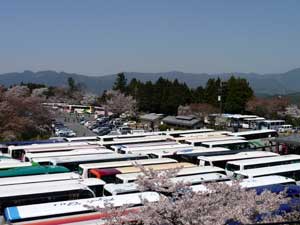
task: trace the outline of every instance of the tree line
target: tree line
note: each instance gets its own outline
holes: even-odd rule
[[[137,102],[137,106],[140,111],[162,113],[170,115],[175,115],[179,106],[186,105],[193,103],[203,103],[208,104],[227,113],[241,113],[245,112],[246,103],[254,96],[253,91],[246,79],[232,76],[226,81],[223,81],[219,78],[215,79],[213,78],[209,79],[204,87],[200,86],[196,88],[191,88],[185,83],[181,83],[176,79],[172,81],[161,77],[155,82],[148,81],[144,82],[134,78],[128,83],[124,73],[119,73],[113,86],[113,90],[117,90],[127,95],[131,95]]]

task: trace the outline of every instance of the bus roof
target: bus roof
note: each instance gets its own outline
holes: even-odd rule
[[[32,166],[32,163],[28,162],[14,161],[10,161],[11,160],[7,161],[2,161],[0,164],[0,170],[12,168],[23,167],[27,167]]]
[[[177,155],[195,154],[197,153],[214,152],[229,151],[233,151],[227,148],[219,147],[208,148],[199,146],[196,147],[192,147],[188,149],[181,150],[176,152]]]
[[[219,173],[206,173],[208,174],[203,174],[187,176],[184,176],[172,178],[171,179],[172,182],[181,182],[193,184],[196,183],[205,182],[220,181],[225,180],[223,181],[228,180],[228,177],[226,175]]]
[[[64,156],[46,157],[37,158],[33,158],[33,161],[37,163],[46,162],[50,162],[50,161],[58,163],[76,162],[80,162],[95,161],[100,160],[98,161],[113,159],[123,158],[124,156],[120,154],[114,153],[110,153],[104,154],[101,153],[97,154],[82,155]]]
[[[203,145],[216,145],[231,144],[235,144],[244,143],[248,143],[248,141],[244,140],[226,140],[228,141],[223,141],[207,142],[202,142]]]
[[[280,122],[281,123],[286,121],[284,120],[264,120],[263,122],[267,123]]]
[[[170,151],[174,152],[187,149],[191,149],[194,147],[186,144],[176,144],[178,145],[168,146],[159,146],[152,148],[147,148],[131,149],[125,150],[125,152],[130,153],[144,153],[148,152],[149,153],[157,151]]]
[[[226,171],[223,169],[218,167],[208,166],[201,167],[197,166],[193,167],[191,167],[183,168],[178,171],[177,176],[185,176],[195,174],[200,174],[217,172],[220,173]],[[117,174],[116,177],[123,181],[126,180],[136,180],[138,177],[139,176],[144,174],[141,172],[137,172],[135,173],[131,173]]]
[[[113,153],[113,151],[108,149],[102,148],[92,148],[90,149],[77,149],[69,151],[59,152],[39,152],[37,153],[29,152],[25,154],[25,157],[30,158],[50,157],[63,156],[82,155],[96,154],[100,154]]]
[[[241,140],[245,139],[244,137],[232,136],[225,136],[221,137],[209,137],[201,139],[198,138],[194,139],[187,139],[184,141],[190,144],[199,143],[214,142],[212,143],[216,142],[221,141],[219,142],[224,141],[228,141]]]
[[[150,159],[132,160],[120,161],[108,162],[98,163],[84,164],[80,164],[79,167],[88,169],[107,168],[112,168],[130,166],[134,166],[137,164],[144,165],[148,165],[158,163],[177,163],[177,161],[173,159],[163,158],[159,159]]]
[[[240,160],[234,161],[228,161],[228,163],[235,165],[252,165],[264,163],[277,162],[293,160],[300,160],[300,155],[291,154],[289,155],[278,155],[278,154],[272,157],[263,158],[255,159]]]
[[[263,168],[248,169],[240,171],[235,172],[235,174],[240,175],[251,178],[252,177],[256,177],[260,176],[269,175],[287,172],[292,171],[296,171],[300,170],[300,163],[292,163],[294,164],[281,165],[275,166],[261,167]]]
[[[275,132],[278,133],[276,132],[278,131],[269,129],[265,129],[263,130],[258,130],[244,131],[240,132],[232,133],[232,135],[237,136],[249,135],[256,134],[271,133]]]
[[[138,184],[134,183],[116,184],[115,184],[111,183],[113,184],[108,184],[104,185],[104,190],[108,192],[113,195],[124,194],[124,193],[137,192],[139,191]]]
[[[102,185],[106,184],[105,183],[105,182],[99,179],[93,178],[86,178],[88,179],[80,180],[66,180],[49,182],[33,183],[20,184],[12,185],[6,185],[0,186],[0,198],[18,196],[35,194],[39,194],[51,192],[55,192],[68,191],[84,189],[89,186]]]
[[[214,132],[200,133],[184,134],[179,135],[182,137],[190,138],[188,137],[193,138],[208,137],[213,136],[211,137],[218,136],[224,136],[229,135],[233,132],[225,131],[212,131]]]
[[[257,177],[248,179],[244,179],[238,184],[240,184],[242,188],[254,188],[272,185],[279,184],[288,184],[295,183],[295,180],[288,178],[287,178],[283,176],[273,175],[271,176],[267,176]],[[203,192],[208,191],[207,187],[205,185],[201,184],[197,185],[192,185],[191,188],[194,192],[202,191]],[[229,185],[232,185],[232,181],[226,181],[225,183]]]
[[[179,130],[169,131],[165,131],[164,133],[171,136],[178,134],[180,135],[183,134],[201,133],[210,132],[215,131],[212,129],[194,129],[192,130]]]
[[[123,148],[122,146],[121,150],[128,152],[130,151],[131,152],[136,151],[140,151],[155,150],[166,149],[179,148],[188,147],[191,145],[185,144],[174,143],[171,145],[158,145],[152,146],[138,147],[134,148],[128,147],[130,148]]]
[[[8,146],[9,151],[10,150],[19,149],[30,149],[47,148],[52,148],[67,147],[84,146],[92,144],[93,143],[87,142],[76,142],[72,143],[68,142],[65,142],[61,143],[56,143],[38,144],[26,145],[12,146]],[[93,144],[95,144],[94,142]]]
[[[98,137],[96,136],[89,136],[85,137],[70,137],[64,138],[67,142],[71,142],[86,141],[97,141],[98,139]]]
[[[80,178],[80,175],[76,173],[70,172],[66,172],[68,173],[47,174],[37,175],[24,176],[10,177],[1,178],[0,181],[0,186],[7,185],[19,184],[32,183],[46,182],[55,181],[65,180],[78,179]]]
[[[115,140],[103,142],[97,142],[104,146],[109,145],[127,144],[132,143],[136,143],[151,142],[155,142],[167,140],[167,137],[165,136],[145,136],[147,137],[137,138],[117,139]]]
[[[262,151],[244,151],[246,152],[241,152],[233,154],[227,155],[208,156],[198,156],[199,161],[200,160],[211,161],[219,161],[230,160],[234,160],[243,159],[249,157],[253,158],[254,157],[258,158],[261,157],[267,157],[278,156],[278,154],[277,153]]]
[[[58,173],[62,173],[69,172],[69,169],[66,168],[61,166],[29,166],[27,167],[23,167],[13,168],[6,170],[0,171],[0,178],[5,177],[14,177],[19,176],[34,175],[43,174]]]
[[[165,170],[178,168],[183,167],[183,168],[192,167],[198,167],[194,164],[185,162],[179,163],[175,163],[171,162],[173,163],[166,163],[158,164],[146,165],[143,167],[147,169],[160,170]],[[131,167],[127,167],[115,168],[117,169],[122,173],[126,174],[127,173],[132,173],[139,172],[140,170],[138,167],[134,166],[129,166]]]
[[[293,179],[282,176],[276,175],[272,175],[270,176],[266,176],[258,177],[247,179],[243,179],[240,183],[241,187],[246,188],[253,188],[258,187],[272,185],[277,184],[294,183],[295,185],[295,180]],[[231,182],[230,180],[229,182]]]
[[[93,198],[73,200],[38,204],[21,206],[13,207],[9,207],[5,209],[5,218],[9,221],[14,220],[46,217],[63,215],[64,214],[72,214],[91,211],[91,208],[86,207],[87,205],[96,208],[104,208],[106,204],[110,204],[117,207],[130,204],[131,205],[141,205],[143,202],[143,200],[147,200],[149,202],[155,202],[160,199],[160,195],[155,192],[144,192],[140,193],[130,194],[125,195],[104,197]]]
[[[145,143],[130,144],[118,145],[117,146],[117,147],[126,148],[131,148],[148,147],[160,146],[164,145],[162,146],[169,145],[173,145],[177,143],[174,141],[161,141],[161,142]]]

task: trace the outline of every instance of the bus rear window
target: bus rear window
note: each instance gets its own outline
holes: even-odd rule
[[[226,163],[226,170],[231,171],[236,171],[240,170],[240,167],[237,165],[232,164],[228,163],[227,165]]]

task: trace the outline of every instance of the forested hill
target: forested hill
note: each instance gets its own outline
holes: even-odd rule
[[[172,80],[177,78],[180,82],[186,82],[191,87],[196,87],[200,85],[204,86],[209,78],[214,78],[219,77],[222,79],[227,79],[232,75],[239,76],[247,79],[256,93],[261,94],[287,94],[295,92],[300,92],[300,68],[280,74],[270,74],[240,73],[205,74],[203,73],[196,74],[190,73],[185,73],[176,71],[161,73],[149,73],[125,72],[125,76],[129,82],[132,78],[136,78],[142,81],[156,81],[159,77],[163,77]],[[105,90],[111,88],[116,78],[116,75],[96,76],[89,76],[71,73],[67,73],[63,72],[59,73],[54,71],[41,71],[39,72],[25,71],[21,73],[8,73],[0,75],[0,83],[6,86],[9,86],[14,84],[18,84],[22,82],[28,83],[28,82],[44,84],[54,86],[60,86],[67,85],[67,77],[73,77],[75,81],[84,85],[88,91],[99,94]]]

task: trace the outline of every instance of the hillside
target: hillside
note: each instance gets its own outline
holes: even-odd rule
[[[300,92],[300,68],[280,74],[266,74],[244,73],[240,73],[236,72],[232,73],[210,74],[200,73],[199,74],[193,73],[186,73],[175,71],[160,73],[149,73],[127,72],[124,74],[129,82],[132,78],[136,78],[142,81],[149,81],[147,80],[155,81],[161,76],[172,80],[177,79],[182,82],[186,82],[191,87],[196,87],[200,85],[204,86],[209,78],[215,78],[219,77],[222,79],[228,79],[233,74],[247,79],[256,93],[261,95],[288,94],[295,92]],[[28,82],[39,83],[54,86],[62,86],[67,85],[67,81],[68,77],[73,77],[75,81],[84,84],[87,91],[95,93],[101,93],[105,90],[111,88],[117,75],[95,76],[89,76],[71,73],[50,71],[41,71],[39,72],[25,71],[21,73],[8,73],[0,75],[0,84],[8,86],[22,82]]]

